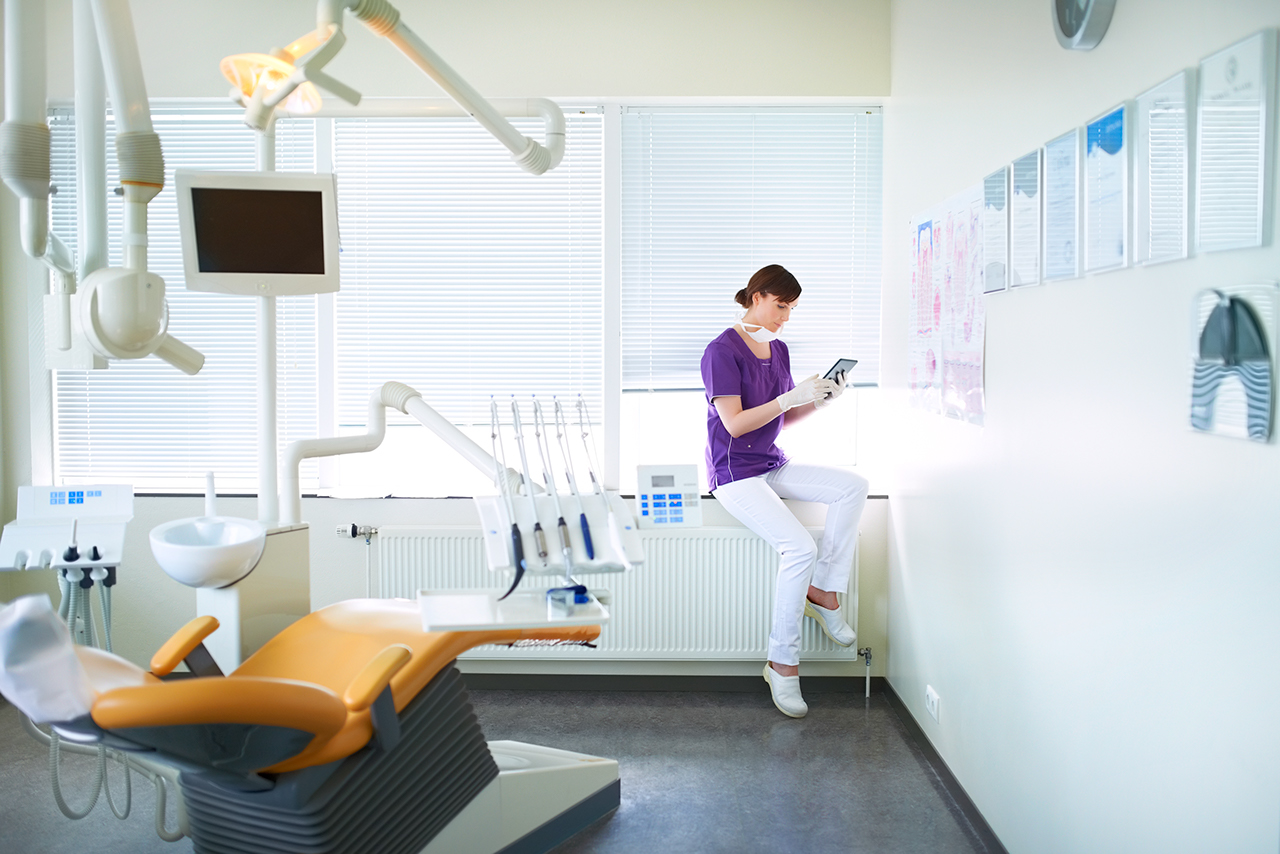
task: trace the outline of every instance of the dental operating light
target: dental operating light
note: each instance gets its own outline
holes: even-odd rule
[[[326,90],[356,106],[361,100],[360,93],[321,71],[346,42],[342,29],[342,14],[348,10],[374,33],[387,39],[511,152],[513,160],[525,171],[538,175],[555,168],[561,162],[564,150],[565,126],[563,112],[549,100],[535,99],[529,104],[545,121],[545,146],[521,134],[504,116],[402,22],[399,11],[386,0],[322,0],[317,7],[317,28],[284,49],[273,50],[271,54],[239,54],[222,60],[222,73],[235,85],[234,96],[246,105],[245,123],[259,131],[266,129],[278,107],[289,113],[315,113],[320,102],[315,86]]]

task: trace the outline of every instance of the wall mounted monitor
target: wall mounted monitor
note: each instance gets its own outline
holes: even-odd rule
[[[260,296],[294,296],[339,291],[339,246],[335,183],[332,174],[261,172],[224,172],[176,170],[175,177],[186,286],[189,290]]]

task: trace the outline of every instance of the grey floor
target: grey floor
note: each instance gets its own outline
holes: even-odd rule
[[[620,764],[621,808],[555,849],[557,853],[654,854],[661,852],[930,852],[982,852],[987,850],[918,748],[883,694],[809,694],[810,715],[801,720],[786,719],[773,708],[767,693],[484,691],[472,691],[472,699],[487,738],[523,741],[618,759]],[[135,777],[132,815],[124,821],[115,820],[103,798],[87,820],[73,822],[60,815],[50,792],[47,750],[22,730],[17,711],[0,700],[0,852],[82,852],[134,854],[193,851],[190,839],[166,844],[154,834],[154,792],[150,784]],[[72,807],[82,807],[94,760],[81,756],[64,757],[65,794]],[[120,771],[112,771],[113,793],[123,788]]]

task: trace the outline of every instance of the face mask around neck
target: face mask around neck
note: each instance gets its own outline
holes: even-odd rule
[[[782,336],[780,332],[775,332],[771,331],[766,327],[753,324],[749,324],[740,320],[738,324],[748,336],[758,343],[767,343],[778,339]]]

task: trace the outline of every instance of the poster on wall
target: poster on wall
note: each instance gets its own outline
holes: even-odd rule
[[[983,425],[985,411],[983,374],[984,366],[985,316],[983,235],[984,186],[980,183],[948,200],[934,214],[943,221],[941,242],[935,255],[935,263],[941,262],[943,277],[941,335],[942,342],[942,411],[944,415],[978,425]]]
[[[1274,417],[1276,317],[1280,309],[1280,285],[1265,283],[1208,289],[1197,294],[1192,301],[1192,362],[1190,424],[1195,431],[1265,443],[1270,439]]]
[[[1068,279],[1080,276],[1080,181],[1080,156],[1082,131],[1078,128],[1047,143],[1044,148],[1044,276],[1046,280]]]
[[[942,294],[940,273],[935,262],[935,246],[941,236],[941,227],[931,212],[914,218],[911,225],[910,278],[910,302],[908,316],[908,385],[911,404],[930,412],[941,412],[941,342]]]
[[[1086,125],[1085,198],[1086,272],[1096,272],[1121,268],[1126,265],[1128,258],[1128,167],[1129,148],[1126,144],[1125,122],[1127,110],[1122,106]]]
[[[1037,150],[1014,161],[1012,165],[1012,192],[1010,206],[1010,284],[1014,287],[1038,284],[1040,280],[1041,182],[1040,151]]]
[[[1197,154],[1197,249],[1202,252],[1264,245],[1269,224],[1271,176],[1268,169],[1269,153],[1274,146],[1269,111],[1276,71],[1276,31],[1267,29],[1205,59],[1200,66]]]
[[[984,289],[987,293],[1007,290],[1008,244],[1009,213],[1008,208],[1008,166],[987,176],[983,181],[984,203],[983,223],[984,273]]]
[[[1194,76],[1185,70],[1140,96],[1135,101],[1134,166],[1134,263],[1143,264],[1182,259],[1188,256],[1190,148],[1194,109]]]

